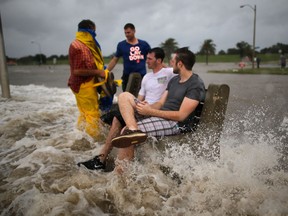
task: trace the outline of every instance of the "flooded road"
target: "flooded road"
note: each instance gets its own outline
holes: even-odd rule
[[[0,98],[0,215],[48,215],[159,215],[210,216],[235,215],[280,216],[288,215],[288,99],[288,76],[280,75],[255,75],[217,74],[207,73],[208,70],[217,69],[237,68],[234,64],[211,64],[207,66],[203,64],[196,64],[194,69],[203,79],[207,87],[209,83],[226,84],[230,85],[230,94],[224,127],[220,142],[221,155],[219,160],[212,162],[195,155],[191,148],[195,143],[189,142],[190,133],[187,140],[163,140],[168,147],[164,152],[157,151],[157,143],[148,143],[138,147],[135,161],[128,165],[129,171],[120,177],[113,172],[103,173],[76,167],[77,162],[89,159],[100,151],[103,139],[96,143],[75,127],[78,113],[74,97],[66,84],[69,76],[69,66],[61,66],[9,67],[9,78],[11,86],[11,99]],[[162,166],[170,167],[174,175],[163,174]],[[117,65],[114,72],[117,79],[121,77],[121,65]],[[104,129],[104,135],[109,128]]]

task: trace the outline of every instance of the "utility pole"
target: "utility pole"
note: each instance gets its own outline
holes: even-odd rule
[[[254,7],[248,4],[244,4],[246,5],[241,5],[240,8],[242,8],[246,6],[252,9],[254,13],[254,17],[253,30],[253,41],[252,56],[252,69],[254,69],[254,64],[255,52],[255,48],[256,32],[256,5],[254,5]]]
[[[8,77],[8,72],[7,67],[5,49],[3,33],[2,28],[1,12],[0,15],[0,77],[1,83],[2,97],[6,98],[10,98],[11,97],[10,92],[9,82]]]

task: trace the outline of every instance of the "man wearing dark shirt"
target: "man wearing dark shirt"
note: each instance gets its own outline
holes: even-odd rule
[[[137,72],[135,73],[140,73],[142,77],[146,74],[146,58],[149,50],[151,49],[149,44],[145,41],[135,37],[135,27],[132,23],[128,23],[124,26],[124,30],[126,39],[118,43],[117,48],[115,55],[110,62],[107,67],[110,72],[113,69],[121,56],[123,59],[123,64],[122,85],[122,90],[125,91],[130,73]]]

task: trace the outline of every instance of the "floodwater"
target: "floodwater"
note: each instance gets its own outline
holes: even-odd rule
[[[77,167],[77,162],[89,159],[99,152],[103,141],[95,142],[84,133],[75,128],[78,113],[74,97],[66,84],[69,76],[69,66],[14,66],[8,68],[12,99],[0,98],[0,215],[48,216],[69,215],[161,215],[205,216],[242,215],[281,216],[288,215],[288,101],[288,76],[280,75],[257,75],[211,74],[206,70],[214,69],[237,68],[235,64],[196,64],[194,71],[202,77],[207,87],[209,83],[224,84],[230,85],[230,94],[224,127],[220,142],[220,159],[215,161],[208,160],[205,156],[197,156],[190,146],[198,144],[170,138],[163,140],[168,148],[164,151],[158,151],[156,142],[149,141],[138,148],[135,161],[127,165],[129,170],[120,176],[112,172],[99,172]],[[121,66],[117,65],[114,72],[117,79],[121,74]],[[169,167],[171,172],[164,174],[162,167]],[[103,128],[103,134],[107,134],[108,128]],[[202,140],[210,140],[203,136]]]

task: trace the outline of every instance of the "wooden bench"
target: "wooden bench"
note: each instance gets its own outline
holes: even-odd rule
[[[220,145],[219,143],[223,128],[228,102],[230,90],[229,86],[225,84],[209,84],[208,88],[207,88],[205,100],[203,104],[200,103],[198,106],[202,107],[202,111],[196,111],[194,127],[194,132],[191,134],[186,136],[186,139],[189,139],[192,148],[195,154],[214,160],[220,157]],[[184,139],[181,141],[185,143]]]

